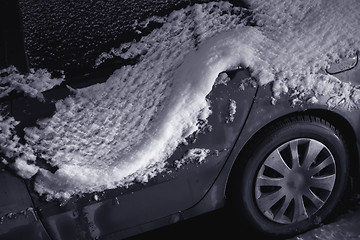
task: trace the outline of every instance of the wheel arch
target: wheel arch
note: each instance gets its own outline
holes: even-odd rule
[[[357,142],[357,138],[356,133],[353,127],[350,123],[350,121],[340,114],[336,112],[328,110],[322,109],[312,109],[304,112],[310,115],[315,117],[319,117],[329,122],[338,129],[344,138],[346,144],[349,152],[350,176],[350,185],[351,183],[350,190],[353,191],[359,190],[360,185],[359,181],[360,173],[360,166],[359,149],[357,144],[351,144]]]
[[[326,109],[308,109],[308,110],[296,112],[289,113],[272,120],[260,127],[246,142],[237,156],[232,165],[228,175],[226,183],[225,196],[228,194],[228,191],[231,184],[234,170],[237,165],[242,165],[246,163],[246,156],[251,148],[252,144],[256,144],[256,140],[258,136],[264,134],[268,128],[277,123],[282,121],[286,121],[286,119],[302,117],[319,118],[325,120],[335,127],[341,134],[343,136],[348,148],[350,156],[350,191],[353,192],[360,189],[360,184],[358,180],[360,176],[359,150],[357,144],[347,144],[350,143],[354,143],[358,140],[354,129],[347,118],[346,118],[339,113]]]

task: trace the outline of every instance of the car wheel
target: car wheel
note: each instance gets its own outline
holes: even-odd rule
[[[271,125],[255,137],[244,155],[238,159],[240,163],[235,166],[232,175],[229,196],[230,205],[240,223],[245,223],[257,231],[268,235],[279,236],[291,236],[310,229],[324,221],[334,209],[344,193],[347,183],[349,168],[348,152],[343,138],[338,130],[328,122],[323,119],[307,116],[299,116],[280,121]]]

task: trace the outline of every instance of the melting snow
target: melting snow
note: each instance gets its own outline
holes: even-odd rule
[[[227,73],[223,72],[225,73],[220,73],[216,79],[214,84],[217,85],[221,84],[226,85],[227,85],[227,83],[231,80]]]
[[[37,220],[37,216],[33,208],[29,207],[29,208],[22,210],[18,212],[11,212],[4,215],[0,217],[0,225],[7,221],[10,221],[17,218],[22,215],[25,215],[23,216],[27,217],[31,214],[32,217],[36,220]]]
[[[237,106],[236,101],[235,101],[231,99],[229,101],[229,115],[226,120],[226,124],[227,123],[233,122],[235,117],[234,117],[235,115]]]
[[[38,127],[26,129],[27,146],[59,169],[54,173],[37,167],[31,168],[19,160],[15,166],[22,177],[29,177],[37,172],[34,188],[41,194],[45,194],[50,198],[67,198],[72,195],[102,190],[130,184],[133,180],[144,181],[164,170],[166,160],[186,137],[199,130],[197,124],[199,119],[205,121],[211,113],[206,98],[220,72],[237,66],[248,67],[260,85],[272,83],[274,101],[283,94],[289,94],[299,101],[317,102],[321,98],[325,98],[330,108],[342,102],[349,108],[357,106],[360,91],[357,86],[341,82],[335,77],[322,72],[328,65],[341,57],[350,55],[360,49],[359,15],[360,2],[356,0],[337,1],[305,0],[285,1],[278,0],[264,1],[249,1],[257,26],[245,26],[250,20],[242,10],[225,2],[218,2],[191,6],[174,12],[166,18],[158,19],[163,25],[137,42],[128,43],[101,55],[95,64],[99,64],[108,58],[119,56],[125,59],[140,59],[137,65],[119,68],[105,83],[92,86],[78,91],[76,95],[57,102],[55,115],[51,118],[40,121]],[[230,118],[236,111],[236,103],[229,103]],[[226,75],[218,81],[226,84]],[[5,133],[5,141],[13,136]],[[207,151],[200,150],[200,156],[204,156]]]
[[[195,148],[187,151],[183,157],[179,160],[176,160],[175,163],[175,167],[178,168],[179,168],[185,164],[190,163],[202,163],[206,158],[210,152],[210,150],[209,149]]]

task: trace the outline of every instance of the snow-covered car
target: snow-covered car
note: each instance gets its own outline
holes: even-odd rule
[[[280,82],[259,84],[257,77],[270,77],[266,73],[256,74],[253,63],[265,66],[264,62],[251,58],[252,48],[233,48],[238,41],[254,37],[254,46],[277,50],[260,42],[262,38],[258,31],[243,27],[233,31],[227,31],[199,44],[213,29],[201,32],[198,27],[195,41],[189,44],[182,38],[178,46],[196,46],[195,50],[190,52],[174,66],[174,72],[160,67],[178,59],[179,53],[172,55],[173,47],[167,56],[161,47],[177,43],[156,41],[156,37],[163,33],[159,30],[139,44],[121,48],[121,55],[140,53],[145,64],[134,70],[129,65],[116,71],[105,83],[85,88],[80,82],[54,78],[50,84],[47,72],[34,70],[25,76],[13,68],[1,70],[0,115],[1,170],[0,175],[0,239],[121,239],[197,216],[224,207],[228,208],[235,225],[245,225],[266,236],[292,236],[315,227],[329,219],[339,202],[355,191],[359,191],[360,157],[360,108],[348,108],[349,101],[358,102],[357,88],[349,88],[350,84],[357,85],[360,75],[357,53],[336,61],[321,74],[323,78],[336,79],[325,93],[304,94],[296,87],[290,95],[288,91],[274,93]],[[192,13],[196,22],[203,27],[207,21],[201,19],[218,12],[221,17],[229,12],[241,15],[241,11],[226,3],[212,3],[212,5],[196,5],[171,16],[172,23],[185,22]],[[167,106],[151,104],[146,97],[168,87],[159,81],[142,92],[137,90],[155,81],[146,70],[158,68],[159,78],[167,74],[179,80],[170,86],[175,87]],[[14,41],[4,47],[6,53],[15,53],[1,58],[0,65],[13,65],[26,70],[26,57],[23,50],[24,42]],[[229,68],[231,61],[223,72],[217,65],[238,54],[243,54],[249,61],[248,66]],[[143,98],[143,104],[156,113],[149,116],[124,104],[128,92],[133,99],[128,105],[136,105]],[[196,90],[202,90],[203,81],[198,80],[217,75],[205,98],[197,99]],[[135,132],[136,138],[129,140],[130,146],[123,147],[120,134],[115,131],[130,123],[122,133]],[[81,76],[94,84],[109,78],[103,72]],[[187,120],[188,115],[196,121],[185,122],[190,126],[179,130],[179,141],[172,142],[179,126],[176,119]],[[21,38],[21,30],[3,36],[2,43]],[[185,110],[198,101],[201,108],[195,112],[195,117]],[[137,123],[145,122],[154,128],[138,133],[137,128],[146,127]],[[166,136],[173,148],[163,150],[168,142],[160,141],[158,135]],[[131,160],[117,162],[116,154],[123,154]],[[181,33],[187,26],[172,31],[162,29],[166,33]],[[193,75],[199,78],[189,82],[181,81]],[[233,19],[228,23],[224,18],[221,27],[231,26]],[[130,112],[122,120],[117,117],[126,111]],[[164,157],[162,161],[150,161],[153,157]],[[166,115],[159,111],[170,105]],[[158,65],[151,65],[159,59],[164,60]],[[335,87],[335,95],[327,96]],[[123,74],[131,77],[122,81]],[[151,155],[150,160],[144,163],[147,155]],[[170,28],[176,24],[163,24]],[[155,117],[160,114],[165,120]],[[345,87],[350,91],[341,92]]]
[[[329,215],[348,188],[354,190],[359,180],[358,124],[360,120],[358,111],[349,112],[340,108],[329,109],[323,104],[304,104],[292,106],[291,99],[282,98],[275,106],[271,104],[269,87],[252,87],[249,72],[245,69],[230,72],[231,80],[224,84],[216,85],[208,97],[213,111],[209,120],[212,130],[198,135],[195,142],[185,146],[180,146],[168,161],[174,167],[167,172],[153,178],[146,184],[136,184],[131,186],[72,198],[63,204],[43,201],[32,189],[31,181],[23,181],[7,171],[1,171],[1,236],[5,239],[74,239],[86,239],[97,238],[104,239],[123,238],[182,220],[222,207],[228,202],[238,217],[239,224],[244,220],[263,232],[274,235],[290,235],[302,232],[319,224]],[[30,99],[14,98],[9,105],[17,120],[23,117],[21,109]],[[360,67],[356,66],[351,72],[342,73],[347,81],[359,75]],[[216,149],[209,152],[204,160],[205,149]],[[44,96],[51,96],[54,92],[50,90]],[[245,90],[240,90],[239,85],[245,86]],[[242,108],[234,109],[234,103]]]

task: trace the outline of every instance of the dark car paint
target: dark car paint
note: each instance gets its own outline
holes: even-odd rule
[[[21,14],[18,1],[14,0],[2,0],[0,3],[0,69],[2,69],[12,65],[16,66],[19,71],[24,72],[29,72],[29,65],[27,57],[25,50],[24,38]]]
[[[213,113],[209,118],[209,123],[212,127],[211,131],[205,127],[204,132],[189,138],[189,145],[180,145],[168,162],[168,168],[164,173],[152,179],[146,184],[135,184],[127,188],[121,188],[93,194],[87,194],[80,198],[75,197],[61,206],[56,202],[49,202],[41,201],[36,193],[32,193],[36,206],[47,230],[54,239],[85,239],[104,236],[121,231],[125,234],[118,233],[115,235],[124,237],[134,230],[128,230],[141,224],[181,212],[197,204],[209,190],[227,158],[241,130],[250,109],[256,90],[254,86],[248,86],[246,90],[240,90],[241,83],[250,77],[248,70],[244,70],[234,73],[233,79],[226,85],[220,84],[215,87],[208,97],[211,103]],[[213,150],[204,163],[188,163],[177,169],[174,165],[174,161],[180,159],[186,151],[193,148],[205,148]],[[230,99],[235,100],[238,106],[238,110],[235,115],[235,122],[225,123],[229,113]],[[170,221],[174,222],[180,220],[181,216],[176,216]],[[95,194],[99,200],[95,200]]]
[[[0,239],[4,240],[9,239],[14,239],[19,240],[24,239],[36,240],[34,239],[43,240],[51,239],[50,238],[44,228],[34,207],[23,180],[7,171],[2,170],[0,173],[0,214]]]

